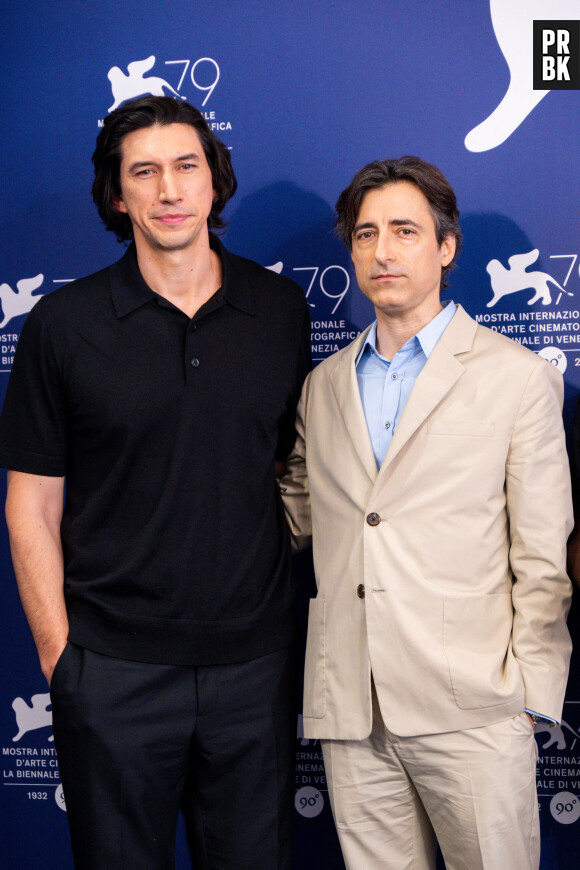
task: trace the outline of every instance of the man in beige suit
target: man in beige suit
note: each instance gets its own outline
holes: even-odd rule
[[[455,195],[440,171],[415,157],[371,163],[357,174],[337,202],[338,231],[351,252],[359,287],[374,305],[377,319],[354,343],[321,364],[306,381],[298,413],[298,439],[282,484],[291,529],[298,540],[312,533],[318,594],[311,603],[306,657],[304,735],[322,740],[330,799],[348,870],[433,870],[438,840],[448,870],[535,870],[539,864],[539,830],[535,775],[534,719],[560,720],[571,645],[565,622],[571,591],[565,571],[565,543],[571,527],[570,483],[561,416],[563,385],[559,371],[532,352],[474,322],[460,306],[440,303],[440,289],[458,251],[461,239]]]

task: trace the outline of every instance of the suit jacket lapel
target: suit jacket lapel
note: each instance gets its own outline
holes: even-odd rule
[[[376,480],[378,472],[360,396],[356,373],[355,362],[370,329],[370,325],[349,347],[336,361],[336,365],[329,371],[329,379],[348,434],[357,455],[366,473],[372,482]]]
[[[469,350],[472,345],[477,325],[459,304],[456,313],[432,352],[416,382],[394,435],[380,470],[381,474],[392,463],[402,448],[428,417],[463,374],[464,368],[457,355]]]

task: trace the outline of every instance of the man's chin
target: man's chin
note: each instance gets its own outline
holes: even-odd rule
[[[194,244],[195,237],[190,234],[176,233],[168,233],[166,234],[156,234],[155,236],[147,238],[146,243],[151,248],[161,251],[174,251],[185,250]]]

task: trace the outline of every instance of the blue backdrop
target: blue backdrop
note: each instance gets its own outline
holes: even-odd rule
[[[572,90],[532,91],[532,21],[580,19],[580,0],[425,0],[411,5],[385,0],[356,4],[347,0],[211,2],[139,0],[88,2],[29,0],[3,9],[2,184],[0,283],[0,399],[3,395],[23,320],[37,298],[64,282],[91,272],[117,259],[123,250],[101,226],[89,194],[92,178],[90,158],[102,118],[120,101],[144,93],[170,93],[196,104],[231,151],[240,186],[228,209],[227,246],[293,278],[304,288],[311,308],[313,357],[318,361],[346,344],[371,320],[372,311],[356,287],[347,253],[332,235],[333,204],[356,170],[369,160],[414,153],[440,166],[455,188],[462,213],[464,248],[449,294],[479,320],[546,356],[563,372],[566,383],[565,421],[568,429],[580,386],[580,274],[577,194],[580,91]],[[4,530],[0,537],[2,672],[0,687],[1,808],[4,866],[32,870],[68,870],[72,867],[45,686],[17,596]],[[580,843],[580,656],[575,655],[562,728],[539,733],[538,787],[543,847],[542,870],[576,867]],[[319,743],[303,740],[297,721],[296,868],[334,870],[343,866],[332,826]],[[297,559],[302,624],[313,581],[308,555]],[[570,624],[573,635],[580,639],[579,617],[573,607]],[[178,868],[189,866],[180,836]]]

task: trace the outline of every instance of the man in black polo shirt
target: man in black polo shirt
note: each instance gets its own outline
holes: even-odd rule
[[[224,226],[219,214],[237,186],[228,149],[214,137],[198,110],[173,98],[146,97],[126,104],[108,116],[96,142],[93,196],[106,226],[131,244],[124,257],[112,266],[44,297],[29,315],[21,335],[0,426],[0,461],[8,470],[7,520],[20,595],[51,690],[54,731],[77,869],[171,868],[178,809],[184,810],[195,867],[210,870],[273,870],[290,867],[295,718],[292,651],[294,624],[287,533],[274,471],[293,446],[295,407],[309,363],[309,316],[303,293],[294,283],[228,252],[210,231]]]

